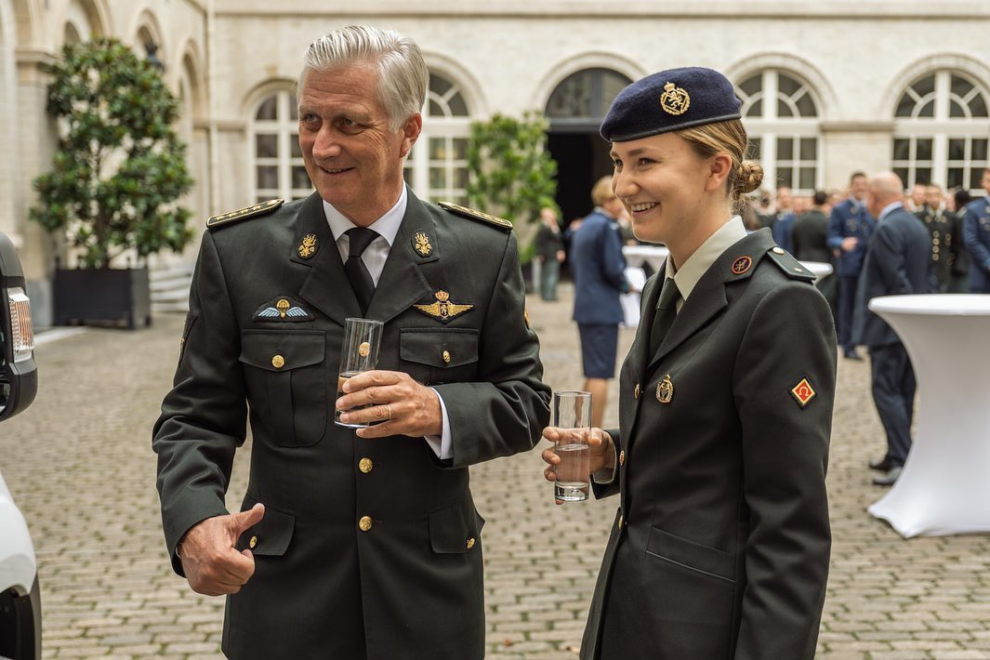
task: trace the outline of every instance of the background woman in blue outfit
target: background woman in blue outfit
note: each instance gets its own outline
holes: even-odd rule
[[[828,305],[813,284],[814,276],[775,244],[766,228],[748,235],[737,212],[741,195],[757,189],[763,179],[761,166],[745,159],[747,139],[731,83],[720,73],[700,67],[662,71],[628,86],[615,100],[600,130],[612,142],[613,190],[629,212],[637,238],[669,247],[670,258],[643,289],[642,322],[620,374],[620,429],[593,429],[592,472],[596,497],[619,496],[619,506],[604,557],[581,651],[581,658],[721,659],[814,658],[828,571],[830,536],[825,481],[835,384],[836,340]],[[543,453],[549,481],[557,459],[549,449]],[[549,427],[543,435],[552,442],[558,433]]]

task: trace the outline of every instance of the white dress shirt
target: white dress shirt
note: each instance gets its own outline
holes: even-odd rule
[[[392,246],[393,245],[406,210],[408,198],[405,185],[399,198],[393,207],[368,227],[379,234],[363,253],[361,257],[376,287],[379,281]],[[343,262],[347,262],[350,246],[350,237],[345,232],[357,226],[331,205],[324,200],[323,204],[326,217]],[[424,438],[430,447],[441,460],[452,459],[452,443],[447,412],[443,399],[437,392],[442,414],[442,432],[440,436],[425,436]]]

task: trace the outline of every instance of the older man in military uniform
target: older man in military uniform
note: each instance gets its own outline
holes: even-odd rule
[[[854,172],[850,178],[850,197],[835,206],[830,217],[827,232],[827,243],[838,259],[839,294],[837,327],[839,343],[843,350],[844,357],[858,360],[862,359],[857,351],[852,338],[853,317],[859,278],[868,244],[876,223],[866,208],[865,200],[868,180],[863,172]]]
[[[222,650],[233,658],[479,659],[484,656],[482,524],[469,490],[468,465],[531,449],[548,420],[548,388],[542,384],[537,338],[525,319],[524,288],[514,235],[506,221],[455,206],[439,207],[419,201],[403,183],[403,162],[420,133],[428,72],[417,45],[395,32],[350,25],[315,41],[308,50],[299,93],[300,147],[316,194],[288,205],[276,200],[210,219],[196,269],[178,369],[154,432],[166,541],[174,566],[198,593],[228,596]],[[346,317],[365,317],[385,322],[378,369],[349,379],[341,396],[335,393]],[[223,503],[235,451],[244,441],[248,409],[253,437],[250,480],[241,513],[229,514]],[[333,424],[335,406],[346,423],[374,423],[357,431]]]
[[[952,219],[944,210],[944,199],[941,187],[935,184],[926,186],[923,207],[914,214],[923,222],[931,237],[931,257],[938,283],[938,290],[942,293],[948,292],[951,276]]]
[[[965,214],[963,218],[963,237],[965,246],[971,257],[970,276],[970,292],[975,293],[990,293],[990,166],[983,171],[981,186],[988,192],[988,197],[971,202],[967,205]]]

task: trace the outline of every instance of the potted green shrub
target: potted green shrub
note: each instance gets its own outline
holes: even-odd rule
[[[543,207],[550,207],[560,212],[555,201],[557,165],[546,147],[548,123],[545,117],[537,112],[529,112],[518,118],[495,114],[487,121],[472,122],[467,161],[470,177],[467,191],[470,204],[489,213],[501,216],[514,223],[521,245],[520,253],[525,281],[530,286],[533,250],[532,240],[535,234],[535,224]]]
[[[57,121],[59,140],[51,171],[33,180],[39,199],[30,216],[50,232],[64,237],[67,245],[78,250],[78,269],[56,268],[53,284],[55,325],[84,324],[115,325],[131,328],[150,324],[150,298],[147,267],[132,268],[120,262],[135,254],[140,265],[148,255],[167,249],[180,252],[192,237],[187,222],[191,214],[177,202],[193,185],[185,164],[185,148],[173,128],[180,106],[163,81],[158,70],[115,39],[99,38],[86,43],[65,45],[60,62],[46,67],[53,80],[48,87],[47,110]]]

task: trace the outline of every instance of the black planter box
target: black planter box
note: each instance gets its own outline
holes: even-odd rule
[[[54,325],[82,325],[133,329],[151,325],[149,274],[147,268],[131,269],[56,269],[53,283]]]

